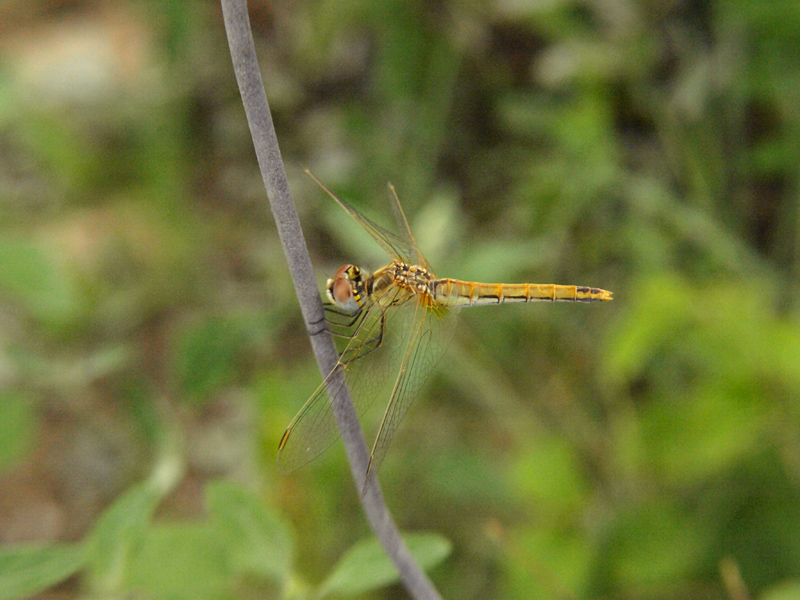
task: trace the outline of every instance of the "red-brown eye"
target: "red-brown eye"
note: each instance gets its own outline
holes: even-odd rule
[[[331,289],[331,294],[335,302],[340,305],[345,305],[352,301],[353,295],[351,286],[349,281],[340,277],[340,273],[337,271],[337,275],[334,279]]]
[[[346,264],[340,267],[336,272],[332,278],[333,279],[342,279],[348,276],[347,273],[354,265]]]

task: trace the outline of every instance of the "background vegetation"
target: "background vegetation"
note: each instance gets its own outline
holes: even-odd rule
[[[436,532],[451,541],[453,552],[430,573],[445,598],[800,599],[800,213],[798,206],[800,127],[800,4],[789,0],[457,2],[319,0],[314,2],[249,2],[258,49],[279,138],[320,282],[346,260],[378,267],[386,258],[301,171],[307,166],[340,196],[387,224],[386,185],[395,183],[420,244],[439,275],[479,280],[575,283],[614,290],[613,304],[512,306],[463,311],[455,343],[399,432],[380,475],[388,501],[403,530]],[[34,583],[0,578],[0,597],[20,597],[53,583],[48,598],[144,591],[150,597],[275,597],[306,592],[326,579],[350,546],[369,536],[340,445],[290,478],[276,476],[276,444],[287,423],[319,381],[260,182],[216,2],[8,0],[0,9],[0,502],[0,574],[30,573]],[[369,593],[375,598],[405,597],[396,585]],[[367,579],[370,562],[359,555],[361,571],[350,581]]]

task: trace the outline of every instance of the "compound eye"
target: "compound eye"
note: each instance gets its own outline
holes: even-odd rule
[[[336,271],[334,275],[331,279],[337,280],[340,279],[351,279],[354,277],[354,273],[357,277],[359,271],[357,267],[353,265],[349,264],[344,264]]]
[[[342,307],[346,306],[353,301],[353,292],[349,280],[342,278],[337,271],[337,277],[334,278],[330,287],[330,293],[335,303]]]

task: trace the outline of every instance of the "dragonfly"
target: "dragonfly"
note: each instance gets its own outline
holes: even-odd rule
[[[394,187],[388,186],[392,206],[401,234],[393,233],[374,222],[331,192],[307,169],[307,174],[362,227],[389,256],[392,261],[373,272],[352,264],[342,265],[327,282],[326,322],[331,333],[340,340],[338,363],[290,422],[279,442],[277,465],[279,473],[288,474],[310,462],[334,443],[339,435],[328,397],[335,398],[345,379],[360,419],[381,394],[389,397],[372,446],[365,481],[376,476],[398,427],[452,340],[458,311],[462,307],[534,302],[591,302],[613,300],[612,291],[577,285],[484,283],[437,277],[417,245]],[[346,377],[335,377],[340,368]]]

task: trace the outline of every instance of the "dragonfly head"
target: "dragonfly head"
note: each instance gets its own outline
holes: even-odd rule
[[[339,268],[333,277],[327,280],[327,293],[330,300],[341,309],[349,313],[357,313],[363,306],[367,297],[366,283],[370,275],[355,265],[346,264]]]

